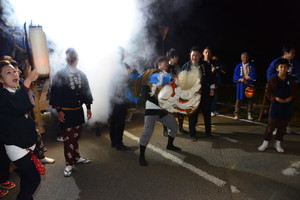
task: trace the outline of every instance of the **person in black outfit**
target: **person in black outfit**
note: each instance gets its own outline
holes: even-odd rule
[[[125,90],[128,85],[130,78],[129,80],[129,75],[135,72],[135,70],[133,69],[124,62],[125,55],[124,48],[120,47],[119,46],[118,51],[119,57],[120,59],[116,67],[116,75],[118,78],[116,83],[116,79],[114,79],[114,86],[115,86],[114,90],[115,94],[112,99],[112,110],[110,118],[110,133],[111,145],[112,147],[122,151],[131,150],[131,148],[130,147],[123,144],[123,134],[125,127],[125,121],[128,111],[128,102],[125,97]]]
[[[212,76],[211,68],[209,64],[201,59],[202,55],[202,51],[201,47],[197,46],[195,46],[191,48],[190,53],[190,61],[189,61],[183,65],[182,70],[188,70],[188,71],[194,68],[198,69],[202,78],[201,81],[201,100],[200,104],[198,108],[194,113],[189,116],[189,125],[190,137],[195,141],[197,140],[196,135],[196,127],[198,120],[198,116],[201,110],[204,118],[205,127],[205,131],[206,135],[211,136],[211,103],[212,97],[214,94],[215,85],[214,84],[214,80]]]
[[[37,79],[38,75],[36,70],[32,70],[28,68],[28,74],[23,84],[19,85],[19,71],[12,66],[9,61],[0,61],[0,83],[4,84],[0,88],[0,130],[1,128],[0,139],[4,144],[5,150],[9,159],[17,166],[21,178],[20,187],[20,191],[17,197],[17,200],[31,200],[33,195],[41,181],[40,175],[32,159],[33,157],[32,151],[34,150],[37,139],[37,134],[34,122],[30,116],[29,113],[33,106],[28,93],[31,83]]]

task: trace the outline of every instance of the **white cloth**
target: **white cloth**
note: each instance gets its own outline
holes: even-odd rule
[[[242,63],[243,67],[243,76],[244,78],[248,76],[250,72],[249,65],[249,63],[243,64],[245,63]]]
[[[29,151],[26,149],[24,149],[14,145],[6,145],[4,144],[6,151],[8,157],[12,162],[17,160],[25,156]],[[36,144],[35,144],[27,149],[31,149],[33,151],[35,148]]]
[[[146,106],[145,107],[146,109],[150,109],[161,110],[161,108],[155,104],[151,102],[148,100],[146,102]]]

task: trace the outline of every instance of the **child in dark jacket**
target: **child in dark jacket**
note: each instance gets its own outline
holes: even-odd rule
[[[4,144],[8,158],[16,165],[20,173],[21,180],[20,187],[20,191],[17,197],[17,200],[27,200],[31,199],[40,182],[40,176],[33,161],[31,152],[34,150],[37,139],[37,134],[34,121],[30,117],[28,113],[33,106],[28,93],[31,83],[37,79],[38,75],[36,70],[28,69],[28,75],[23,85],[19,85],[19,75],[18,70],[11,65],[9,61],[0,61],[0,82],[2,85],[0,88],[0,124],[1,128],[0,139]]]
[[[293,101],[296,97],[296,87],[293,79],[290,78],[287,74],[289,68],[289,64],[288,60],[284,59],[279,59],[276,63],[276,69],[279,74],[269,79],[268,84],[267,90],[266,95],[267,93],[267,97],[271,102],[270,111],[269,113],[268,124],[265,131],[263,144],[257,149],[260,151],[265,151],[268,147],[270,139],[271,140],[274,129],[277,128],[277,132],[275,138],[275,147],[278,152],[283,153],[284,149],[281,146],[281,142],[285,133],[286,133],[286,128],[291,118],[292,109],[293,105]]]

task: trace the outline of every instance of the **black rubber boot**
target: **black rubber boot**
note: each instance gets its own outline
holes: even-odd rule
[[[173,144],[174,138],[170,136],[168,136],[168,143],[166,148],[169,150],[176,151],[181,151],[181,148],[177,147]]]
[[[148,166],[148,163],[145,159],[145,152],[146,146],[140,145],[140,153],[139,162],[140,166]]]

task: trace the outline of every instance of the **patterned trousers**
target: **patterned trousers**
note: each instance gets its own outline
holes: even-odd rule
[[[66,165],[72,165],[76,164],[80,157],[79,150],[78,140],[79,140],[81,133],[82,127],[81,125],[79,126],[68,128],[63,130],[64,148],[64,154],[66,162]]]

